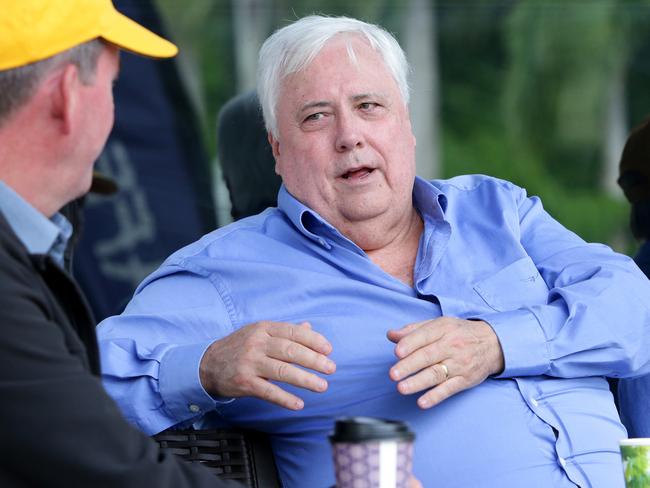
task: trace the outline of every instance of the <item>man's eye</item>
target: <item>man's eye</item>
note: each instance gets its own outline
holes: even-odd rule
[[[368,111],[378,107],[378,104],[374,102],[364,102],[360,104],[359,107],[361,110]]]
[[[324,116],[325,115],[321,112],[316,113],[312,114],[311,114],[305,118],[305,122],[316,121],[317,121],[323,118]]]

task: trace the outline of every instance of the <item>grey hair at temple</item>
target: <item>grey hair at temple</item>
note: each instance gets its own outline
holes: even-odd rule
[[[29,99],[44,76],[52,70],[66,63],[71,63],[79,67],[79,76],[83,84],[89,84],[93,82],[99,56],[104,45],[103,41],[99,39],[94,39],[50,57],[30,64],[6,70],[0,70],[0,125],[16,110]]]
[[[365,37],[371,46],[380,54],[388,69],[392,74],[398,86],[405,105],[408,105],[410,96],[408,78],[410,69],[404,52],[394,37],[381,27],[354,19],[345,17],[330,17],[313,15],[302,18],[295,22],[278,30],[267,39],[260,50],[257,77],[257,89],[267,131],[277,137],[277,122],[276,111],[282,80],[288,75],[301,71],[314,59],[325,45],[335,36],[347,34]],[[355,60],[354,51],[350,43],[347,50],[351,60]]]

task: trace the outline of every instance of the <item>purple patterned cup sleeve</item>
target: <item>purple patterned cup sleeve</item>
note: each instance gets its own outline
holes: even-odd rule
[[[331,437],[336,479],[336,488],[407,488],[412,471],[413,435],[397,435],[391,440],[386,432],[377,433],[366,425],[362,426],[362,431],[357,437],[356,424],[351,427],[352,430],[345,430],[349,425],[339,428],[339,422],[358,422],[357,418],[337,422],[337,432]],[[372,419],[372,422],[379,423],[384,421]],[[373,440],[374,436],[381,437]]]

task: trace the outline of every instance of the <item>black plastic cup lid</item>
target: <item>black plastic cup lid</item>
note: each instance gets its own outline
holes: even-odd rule
[[[404,422],[367,417],[348,417],[337,419],[335,425],[334,432],[329,438],[332,443],[351,443],[386,440],[413,441],[415,436]]]

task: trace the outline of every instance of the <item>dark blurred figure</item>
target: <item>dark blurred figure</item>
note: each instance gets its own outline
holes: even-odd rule
[[[115,124],[106,145],[95,166],[103,174],[117,183],[120,191],[108,198],[94,193],[85,197],[83,220],[85,225],[74,254],[74,274],[87,296],[95,317],[99,320],[111,315],[120,313],[139,282],[174,251],[217,227],[215,207],[212,196],[209,160],[198,125],[196,114],[181,80],[175,59],[157,61],[124,53],[121,59],[120,75],[114,90],[116,111]],[[162,21],[153,0],[115,0],[116,7],[140,24],[161,35],[165,35]]]
[[[631,205],[630,225],[634,237],[641,241],[641,246],[634,259],[646,276],[650,277],[650,118],[633,130],[628,139],[624,148],[620,164],[620,175],[618,181]]]
[[[618,182],[631,204],[630,225],[634,237],[642,243],[634,259],[646,276],[650,277],[650,118],[632,131],[625,145],[621,158]],[[628,431],[629,437],[650,437],[650,376],[643,376],[639,378],[620,380],[618,386],[618,396],[621,418]]]
[[[281,179],[275,172],[275,163],[269,143],[256,92],[252,91],[237,96],[224,105],[219,114],[217,132],[217,151],[225,182],[230,194],[232,218],[236,220],[259,213],[269,206],[276,206],[277,194],[281,184]]]

